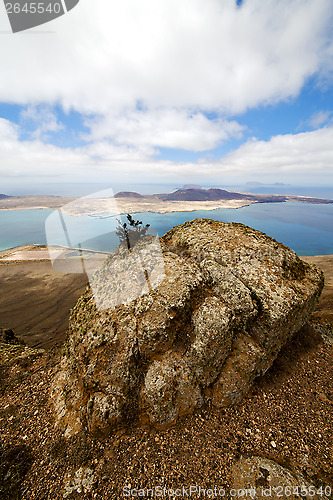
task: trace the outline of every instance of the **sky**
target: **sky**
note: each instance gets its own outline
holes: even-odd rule
[[[204,187],[280,183],[298,186],[333,186],[333,0],[126,0],[111,2],[107,0],[80,0],[77,6],[65,15],[39,27],[12,34],[3,2],[0,2],[0,193],[38,192],[45,184],[58,186],[64,183],[92,185],[102,184],[106,187],[198,184]]]

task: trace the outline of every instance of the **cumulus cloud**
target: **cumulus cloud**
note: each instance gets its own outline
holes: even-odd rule
[[[230,153],[216,165],[216,170],[228,168],[246,178],[256,178],[259,174],[261,179],[267,181],[273,179],[285,179],[302,185],[303,182],[316,184],[330,180],[332,176],[333,154],[333,127],[327,127],[315,131],[296,134],[279,135],[272,137],[269,141],[249,140],[235,151]]]
[[[300,134],[273,137],[270,141],[250,140],[224,158],[214,161],[203,159],[195,164],[156,160],[157,148],[174,148],[206,153],[231,138],[240,138],[244,130],[237,115],[257,106],[276,103],[296,97],[310,76],[320,83],[331,81],[333,45],[331,34],[333,8],[331,0],[245,0],[238,8],[234,0],[128,0],[121,2],[81,0],[75,9],[42,28],[3,37],[0,47],[1,62],[0,101],[28,106],[21,118],[21,125],[31,130],[30,140],[20,140],[22,129],[5,120],[0,120],[0,173],[4,176],[56,176],[64,180],[126,177],[140,181],[181,179],[190,176],[199,180],[209,177],[214,184],[240,175],[250,181],[256,175],[275,180],[280,174],[285,182],[302,171],[309,181],[328,176],[332,167],[332,129],[323,114],[312,117],[313,128],[326,124],[326,128]],[[91,131],[83,137],[87,145],[74,148],[60,148],[44,142],[63,128],[52,108],[55,104],[65,111],[75,110],[82,114]],[[8,29],[4,7],[0,3],[0,29]]]
[[[30,124],[32,126],[32,130],[30,134],[32,138],[39,139],[45,141],[49,138],[49,133],[57,132],[64,129],[64,125],[59,122],[55,112],[49,107],[45,106],[33,106],[31,105],[21,111],[20,116],[21,120],[24,124],[26,126]]]
[[[8,120],[1,118],[0,119],[0,135],[1,143],[3,148],[7,146],[9,144],[15,143],[18,139],[19,133],[19,127],[13,123]]]
[[[206,151],[215,148],[222,142],[233,137],[240,138],[244,128],[235,121],[228,121],[220,119],[209,119],[203,113],[197,112],[193,114],[185,110],[168,109],[138,110],[132,110],[116,114],[111,114],[92,120],[87,120],[86,124],[91,129],[91,133],[85,138],[91,140],[98,140],[109,138],[118,144],[127,144],[146,149],[155,147],[174,148],[192,151]]]
[[[22,33],[7,37],[0,47],[1,61],[0,100],[7,102],[28,103],[61,103],[64,108],[73,108],[81,112],[106,113],[111,109],[134,108],[139,100],[149,108],[162,107],[215,110],[228,114],[235,114],[262,103],[270,103],[296,96],[306,79],[331,65],[332,41],[328,38],[332,19],[332,0],[246,0],[239,9],[234,1],[206,0],[151,0],[118,2],[81,0],[74,10],[46,26],[56,32],[36,35]]]
[[[173,162],[165,160],[159,160],[145,151],[132,147],[116,145],[104,140],[94,142],[83,147],[72,149],[59,148],[37,141],[20,141],[18,128],[6,120],[0,119],[0,139],[2,146],[0,150],[0,175],[16,177],[32,176],[41,177],[57,177],[59,182],[73,181],[110,182],[127,181],[131,183],[153,182],[185,182],[189,176],[201,183],[221,184],[258,179],[265,182],[281,180],[299,184],[316,184],[330,180],[332,176],[333,154],[332,146],[333,140],[333,127],[327,127],[310,132],[275,136],[268,141],[250,140],[220,160],[214,161],[203,159],[196,162]]]
[[[5,178],[8,177],[22,177],[27,176],[42,177],[64,177],[69,170],[79,172],[81,167],[87,166],[87,155],[78,150],[62,149],[42,142],[38,140],[20,141],[20,128],[7,120],[0,118],[0,175]]]

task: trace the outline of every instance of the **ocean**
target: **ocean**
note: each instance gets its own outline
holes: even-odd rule
[[[162,235],[174,226],[196,218],[207,218],[227,222],[240,222],[259,230],[265,233],[288,246],[299,255],[333,255],[333,204],[308,204],[298,203],[276,203],[254,204],[238,209],[219,209],[211,211],[177,212],[164,214],[154,213],[132,214],[135,219],[139,219],[145,224],[150,224],[152,233]],[[64,221],[67,231],[64,237],[63,226],[59,226],[59,218],[53,210],[41,209],[32,210],[16,210],[0,211],[0,251],[26,244],[56,244],[77,246],[79,241],[83,248],[105,251],[112,251],[117,246],[118,242],[115,232],[117,222],[115,217],[72,217],[65,214]],[[48,234],[45,233],[45,222],[49,215],[48,224]]]

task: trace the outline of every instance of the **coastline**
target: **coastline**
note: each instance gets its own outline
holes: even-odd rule
[[[49,261],[50,259],[47,245],[40,245],[36,244],[34,245],[25,245],[14,247],[4,250],[0,251],[0,264],[3,262],[31,261],[38,261],[45,260]],[[41,255],[35,255],[39,253]]]
[[[130,208],[134,218],[147,221],[160,236],[176,225],[198,217],[245,224],[267,234],[290,247],[301,257],[305,255],[312,256],[333,254],[333,235],[324,231],[330,231],[333,204],[319,205],[312,207],[313,203],[293,203],[289,205],[285,202],[263,202],[243,200],[232,200],[231,202],[219,203],[209,201],[203,202],[171,202],[169,207],[160,207],[158,211],[146,206],[127,207],[121,213],[126,215],[126,210]],[[28,212],[22,213],[22,207],[16,214],[14,208],[6,215],[0,216],[0,227],[4,235],[0,249],[0,259],[4,252],[18,252],[21,246],[30,246],[34,249],[52,242],[45,239],[44,223],[53,211],[38,209],[34,213]],[[94,235],[97,229],[100,235],[108,234],[110,230],[110,225],[108,221],[111,212],[94,213],[93,208],[90,204],[86,207],[82,206],[81,216],[71,209],[68,224],[80,224],[81,217],[88,226],[90,234]],[[101,250],[108,250],[109,246],[103,242],[96,247],[84,244],[82,248]],[[85,241],[87,233],[81,232],[81,241]],[[29,233],[30,224],[35,232]],[[121,215],[113,212],[112,216],[117,217]],[[291,223],[295,224],[295,229],[291,230]],[[62,210],[63,214],[67,217],[67,213]]]
[[[236,209],[251,205],[260,202],[254,201],[234,200],[222,203],[218,203],[209,201],[187,202],[170,202],[160,203],[159,206],[149,203],[149,204],[135,200],[133,203],[118,202],[119,213],[116,215],[125,215],[128,213],[158,213],[162,214],[180,212],[193,212],[203,210],[211,211],[221,209]],[[52,210],[63,209],[62,211],[72,216],[87,215],[85,214],[79,213],[79,208],[60,206],[55,207],[55,206],[46,205],[44,206],[31,206],[9,207],[0,207],[0,211],[31,210]],[[92,207],[91,211],[93,215],[100,215],[107,213],[103,206],[103,210],[99,210]]]
[[[47,195],[43,195],[37,196],[11,196],[7,198],[0,198],[0,210],[17,210],[40,209],[57,209],[75,200],[75,198],[71,197],[67,197]]]
[[[307,204],[333,204],[333,200],[328,200],[317,198],[294,195],[255,195],[248,193],[230,193],[238,196],[211,200],[204,199],[200,200],[165,199],[162,195],[149,195],[137,197],[128,196],[124,197],[99,198],[87,197],[78,198],[54,196],[14,196],[0,200],[0,211],[15,210],[53,210],[62,209],[63,212],[73,216],[92,215],[98,215],[117,212],[119,216],[128,213],[159,213],[161,214],[179,212],[210,211],[221,209],[237,209],[254,204],[287,203],[294,203],[299,202]]]
[[[32,207],[18,207],[10,208],[12,207],[6,208],[0,208],[0,212],[22,210],[51,210],[53,209],[47,206],[34,206]]]
[[[45,260],[49,261],[51,257],[45,257],[46,253],[48,254],[48,245],[31,244],[29,245],[23,245],[6,249],[0,251],[0,264],[5,262],[7,263],[12,262],[14,263],[20,261],[40,261]],[[299,256],[299,257],[309,263],[313,263],[317,264],[316,260],[319,261],[332,260],[332,275],[333,273],[333,254],[320,254],[316,255]],[[40,253],[40,256],[36,255],[36,254]]]

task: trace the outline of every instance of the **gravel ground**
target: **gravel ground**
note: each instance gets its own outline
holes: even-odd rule
[[[232,486],[231,467],[240,456],[259,456],[271,459],[295,472],[302,472],[312,485],[333,485],[333,423],[332,419],[333,389],[332,379],[333,349],[331,344],[325,343],[312,327],[305,327],[283,351],[271,369],[257,382],[242,404],[219,411],[208,407],[184,419],[175,427],[163,432],[147,429],[132,428],[103,440],[80,437],[66,441],[54,429],[51,409],[48,400],[49,386],[58,354],[41,354],[28,365],[16,363],[6,372],[6,386],[2,386],[0,418],[1,452],[0,476],[2,480],[1,499],[14,498],[35,499],[82,498],[113,499],[122,498],[129,488],[188,488],[193,485],[209,488],[219,487],[229,491]]]

